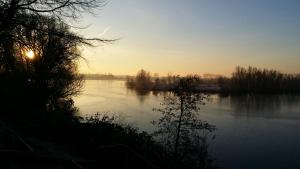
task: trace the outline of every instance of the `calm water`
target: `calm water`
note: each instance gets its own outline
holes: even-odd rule
[[[210,100],[206,105],[201,108],[200,117],[211,124],[216,125],[217,129],[215,132],[216,138],[211,144],[210,148],[220,167],[226,169],[265,169],[300,168],[300,96],[289,96],[285,95],[267,96],[242,96],[220,97],[216,95],[212,95]],[[111,114],[121,115],[124,121],[138,127],[142,130],[151,132],[153,128],[149,121],[156,120],[161,116],[158,112],[153,112],[152,109],[159,106],[164,96],[151,94],[142,96],[125,88],[124,81],[91,81],[87,80],[85,84],[84,92],[79,96],[75,98],[75,103],[80,109],[82,116],[91,115],[97,112],[107,112]]]

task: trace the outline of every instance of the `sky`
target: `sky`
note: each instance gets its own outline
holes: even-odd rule
[[[74,24],[87,28],[73,30],[86,37],[95,37],[109,39],[119,39],[111,44],[99,44],[95,47],[82,47],[82,54],[88,62],[81,60],[79,64],[80,73],[110,73],[118,75],[135,75],[141,68],[163,76],[169,73],[182,75],[191,74],[202,74],[209,73],[230,76],[236,66],[255,66],[261,68],[277,69],[285,73],[300,73],[300,0],[295,0],[108,0],[104,7],[94,10],[94,14],[83,14],[81,19]]]

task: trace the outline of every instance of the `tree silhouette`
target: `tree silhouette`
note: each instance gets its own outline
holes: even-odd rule
[[[162,108],[157,108],[153,110],[163,113],[162,116],[157,122],[153,122],[159,129],[153,133],[161,143],[166,146],[167,151],[174,154],[175,159],[185,163],[185,165],[190,166],[190,168],[206,168],[209,164],[207,163],[208,157],[207,146],[206,142],[208,132],[209,133],[216,128],[206,122],[199,119],[197,113],[201,105],[204,105],[204,100],[207,99],[207,95],[200,93],[197,89],[197,85],[200,79],[198,76],[186,76],[188,77],[180,78],[178,83],[171,93],[165,96],[162,104]],[[179,166],[176,167],[180,168]]]
[[[105,5],[104,1],[90,0],[64,0],[60,1],[54,0],[1,0],[0,3],[0,60],[0,67],[2,71],[15,71],[16,67],[16,59],[15,54],[12,50],[14,47],[16,42],[22,42],[20,38],[16,33],[17,29],[21,26],[27,28],[32,28],[36,26],[37,22],[33,20],[40,16],[43,17],[50,17],[67,25],[66,22],[62,22],[67,19],[75,19],[79,17],[81,13],[86,11],[90,12],[94,8]],[[105,42],[108,40],[98,39],[93,39],[84,39],[87,40],[95,40]],[[40,21],[42,19],[37,19]]]
[[[295,93],[300,91],[300,76],[293,74],[284,74],[276,70],[264,69],[260,69],[255,67],[251,67],[245,68],[238,66],[232,74],[232,78],[219,78],[218,81],[221,88],[223,92],[227,92],[246,93],[282,93],[286,92]]]
[[[78,18],[81,12],[90,10],[104,3],[102,1],[86,0],[68,0],[64,1],[48,0],[44,1],[34,0],[9,0],[0,2],[0,77],[1,81],[0,88],[2,94],[1,99],[7,109],[16,110],[11,112],[17,112],[21,109],[28,112],[40,112],[53,111],[61,108],[72,107],[73,103],[71,96],[78,94],[83,83],[82,78],[77,71],[77,62],[79,58],[82,58],[78,49],[79,45],[84,45],[93,46],[93,42],[108,42],[113,41],[94,38],[86,38],[71,32],[70,27],[63,19],[74,19]],[[25,56],[30,50],[32,58]]]

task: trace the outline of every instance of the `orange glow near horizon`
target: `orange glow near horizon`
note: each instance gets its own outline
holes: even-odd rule
[[[84,73],[97,73],[101,74],[110,73],[117,75],[134,75],[142,68],[153,73],[158,73],[163,76],[169,73],[182,75],[191,74],[212,74],[230,76],[237,66],[246,67],[250,66],[278,70],[284,73],[300,73],[300,24],[299,20],[300,14],[298,7],[300,1],[286,1],[279,3],[268,3],[260,1],[251,1],[243,3],[229,2],[217,3],[209,1],[177,1],[167,0],[160,3],[137,0],[131,3],[120,3],[116,1],[109,3],[104,10],[96,11],[101,17],[96,17],[89,15],[84,15],[82,25],[90,25],[87,29],[79,30],[73,30],[87,37],[97,37],[107,39],[119,39],[111,45],[106,44],[92,48],[83,48],[82,55],[88,62],[83,61],[79,63],[79,72]]]

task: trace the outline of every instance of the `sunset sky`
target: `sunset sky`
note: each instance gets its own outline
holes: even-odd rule
[[[182,75],[192,73],[202,74],[207,73],[229,75],[237,65],[246,66],[253,66],[276,69],[288,73],[300,73],[300,0],[295,0],[109,0],[107,5],[94,11],[94,15],[84,14],[80,21],[74,25],[89,26],[84,30],[74,30],[87,37],[97,37],[111,39],[117,38],[121,39],[111,44],[100,45],[94,48],[84,48],[82,53],[89,63],[81,61],[79,68],[82,73],[111,73],[121,75],[129,74],[133,75],[141,68],[164,75],[170,72]]]

